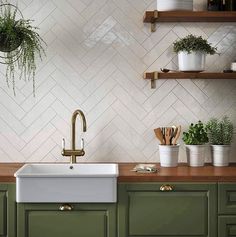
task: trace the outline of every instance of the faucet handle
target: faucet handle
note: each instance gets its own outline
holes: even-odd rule
[[[63,138],[62,141],[62,148],[64,151],[65,147],[65,138]]]
[[[84,147],[84,140],[85,139],[81,138],[81,148],[83,151]]]

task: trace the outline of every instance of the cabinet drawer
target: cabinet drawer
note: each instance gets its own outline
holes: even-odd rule
[[[160,191],[162,184],[157,183],[153,184],[139,184],[121,184],[119,187],[119,201],[118,205],[120,237],[131,237],[135,236],[150,237],[150,236],[161,237],[165,236],[172,237],[180,236],[209,237],[215,237],[217,230],[217,219],[216,214],[217,204],[216,200],[217,188],[216,184],[184,184],[172,183],[173,189],[172,191]]]
[[[236,216],[220,216],[218,219],[218,236],[221,237],[235,237],[236,235]]]
[[[236,184],[234,183],[220,183],[218,186],[218,204],[219,214],[236,214]]]

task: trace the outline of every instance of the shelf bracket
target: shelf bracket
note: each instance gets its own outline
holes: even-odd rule
[[[151,89],[155,89],[156,87],[156,80],[160,79],[159,78],[159,72],[157,71],[153,72],[144,73],[144,79],[150,79],[151,81]]]
[[[156,30],[156,21],[158,18],[158,11],[156,10],[154,10],[154,14],[151,22],[151,32],[155,32]]]
[[[159,76],[158,72],[156,71],[154,72],[153,73],[153,79],[151,79],[151,89],[155,89],[156,87],[156,80],[158,80]]]

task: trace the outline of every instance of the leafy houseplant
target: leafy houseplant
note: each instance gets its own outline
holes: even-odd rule
[[[186,145],[203,145],[208,142],[208,138],[207,133],[205,127],[201,121],[200,121],[196,124],[191,124],[189,127],[189,128],[188,132],[184,132],[183,135],[183,141],[184,141]]]
[[[187,159],[190,166],[196,167],[199,166],[204,166],[205,158],[205,150],[206,146],[204,145],[208,142],[208,138],[205,126],[204,125],[200,120],[197,124],[191,124],[189,127],[188,132],[184,132],[183,135],[183,141],[185,142],[186,146]]]
[[[191,34],[179,40],[174,43],[174,52],[178,54],[179,66],[179,70],[182,71],[204,71],[205,69],[205,59],[207,54],[208,54],[212,55],[216,53],[217,48],[213,47],[204,39],[200,36],[195,36]]]
[[[228,166],[229,164],[230,146],[232,142],[233,136],[234,128],[233,124],[227,116],[224,116],[221,120],[216,118],[211,118],[208,122],[206,126],[209,136],[211,147],[213,161],[213,165],[216,166]]]
[[[216,118],[211,118],[207,124],[206,127],[209,134],[209,139],[211,144],[216,145],[230,145],[232,141],[233,135],[233,131],[234,129],[233,124],[226,115],[222,118],[222,120],[220,120]]]
[[[23,19],[16,20],[17,8],[10,4],[4,4],[5,7],[1,9],[0,22],[0,51],[4,53],[4,61],[3,63],[7,65],[6,74],[6,79],[8,86],[12,83],[14,94],[15,96],[15,78],[16,70],[20,70],[20,79],[23,78],[26,80],[30,80],[32,77],[33,83],[33,91],[35,95],[35,82],[36,60],[37,55],[42,59],[41,55],[45,53],[44,49],[42,45],[44,42],[38,33],[36,32],[37,28],[32,26],[31,25],[32,21]]]

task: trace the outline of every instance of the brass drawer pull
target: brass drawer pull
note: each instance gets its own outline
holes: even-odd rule
[[[59,208],[60,211],[72,211],[73,210],[73,206],[69,204],[62,204]]]
[[[160,191],[173,191],[174,187],[168,184],[165,184],[160,187]]]

